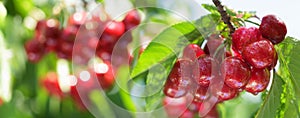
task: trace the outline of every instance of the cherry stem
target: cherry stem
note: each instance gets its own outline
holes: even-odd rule
[[[230,16],[229,16],[224,8],[224,7],[219,0],[212,0],[216,7],[217,7],[218,11],[221,15],[222,19],[225,24],[227,24],[227,25],[230,30],[230,35],[235,32],[235,28],[230,21],[231,21],[231,20]]]

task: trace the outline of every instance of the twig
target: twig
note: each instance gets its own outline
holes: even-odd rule
[[[230,15],[229,17],[227,13],[224,8],[224,7],[219,0],[212,0],[216,7],[217,7],[218,11],[221,15],[222,19],[225,24],[227,24],[227,25],[230,30],[230,36],[233,32],[234,34],[235,28],[230,21],[231,17],[230,19]]]

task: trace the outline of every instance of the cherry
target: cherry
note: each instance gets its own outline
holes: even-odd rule
[[[187,101],[186,97],[177,98],[165,97],[164,96],[163,101],[164,108],[168,116],[173,118],[178,117],[182,114],[187,110],[186,103],[187,105]]]
[[[47,20],[42,20],[37,23],[36,30],[37,35],[45,35],[46,38],[58,38],[60,36],[60,32],[61,32],[59,28],[60,24],[58,23],[60,22],[54,19],[49,19]]]
[[[215,67],[216,63],[215,61],[212,57],[205,55],[198,58],[199,69],[199,73],[200,77],[198,78],[196,78],[196,83],[197,81],[199,85],[206,87],[208,87],[210,83],[210,80],[216,76],[214,75],[212,75],[212,70],[214,65]]]
[[[78,13],[74,13],[74,14],[70,16],[68,21],[69,25],[74,25],[78,27],[85,23],[86,18],[87,14],[84,12],[76,12]]]
[[[228,57],[222,62],[221,72],[224,78],[225,83],[230,87],[235,89],[244,87],[247,83],[250,78],[250,67],[242,60],[236,57]]]
[[[113,85],[115,81],[114,75],[113,73],[113,69],[110,63],[109,62],[105,62],[103,63],[97,64],[95,69],[94,70],[96,74],[97,78],[98,81],[102,88],[103,89],[105,90],[111,88]]]
[[[271,64],[268,68],[267,66],[268,70],[270,70],[274,69],[277,64],[278,59],[278,55],[275,49],[275,55],[273,64]]]
[[[58,57],[66,59],[71,59],[72,57],[74,42],[75,41],[60,41],[60,44],[58,44],[58,49],[57,53]]]
[[[214,54],[217,50],[220,45],[222,44],[224,39],[219,35],[213,34],[207,39],[207,43],[204,48],[204,52],[209,55],[209,54],[214,55]]]
[[[25,47],[25,48],[27,55],[28,60],[35,63],[39,61],[43,56],[45,54],[45,50],[43,46],[43,44],[41,44],[38,40],[34,39],[27,41],[24,47]]]
[[[111,21],[107,23],[105,28],[104,33],[115,37],[120,37],[125,31],[125,26],[123,22]]]
[[[0,97],[0,108],[2,106],[3,102],[3,101]]]
[[[270,41],[266,40],[262,40],[260,41],[254,42],[245,46],[242,52],[242,54],[245,60],[254,67],[257,68],[265,68],[273,64],[275,60],[275,49],[273,45]]]
[[[183,54],[183,58],[191,59],[200,57],[200,56],[205,54],[205,53],[198,45],[194,44],[191,44],[187,45],[184,49]]]
[[[191,111],[187,109],[180,115],[180,117],[178,118],[194,118],[194,113]]]
[[[198,86],[198,87],[195,93],[194,94],[194,99],[192,99],[196,102],[200,102],[203,101],[208,98],[207,93],[206,95],[208,88],[206,87]]]
[[[219,118],[219,114],[217,110],[217,107],[215,106],[202,118]]]
[[[232,88],[225,84],[224,83],[222,90],[220,91],[213,90],[215,91],[213,92],[217,94],[220,101],[224,101],[232,99],[236,97],[238,93],[237,89]]]
[[[174,98],[178,98],[183,96],[187,93],[188,85],[189,85],[191,81],[191,77],[188,77],[192,75],[185,75],[185,73],[184,73],[182,72],[187,70],[182,70],[182,68],[189,65],[190,63],[190,61],[182,59],[179,59],[175,64],[172,70],[169,75],[164,87],[164,90],[163,90],[166,96]],[[190,71],[186,71],[188,72]]]
[[[268,15],[264,17],[263,18],[261,24],[259,28],[263,36],[264,37],[270,40],[273,44],[277,44],[283,41],[287,32],[287,29],[285,23],[279,18],[274,15]]]
[[[123,24],[124,22],[126,28],[124,29],[129,30],[130,30],[130,29],[135,27],[140,24],[141,20],[140,16],[137,10],[132,10],[128,12],[123,21]]]
[[[267,87],[270,80],[270,73],[268,69],[262,69],[252,68],[251,71],[251,78],[245,88],[245,90],[255,95],[259,92],[260,92],[266,89],[266,87]]]
[[[237,29],[232,35],[232,49],[236,52],[238,53],[241,52],[244,46],[250,43],[261,40],[261,34],[258,28],[254,27],[247,28],[245,27],[241,27]]]
[[[53,72],[49,72],[43,80],[42,83],[45,88],[46,88],[47,92],[51,95],[59,98],[63,98],[64,95],[61,89],[60,88],[58,79],[58,75],[57,74]]]

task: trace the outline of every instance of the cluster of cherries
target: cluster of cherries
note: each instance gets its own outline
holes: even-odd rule
[[[194,95],[193,102],[201,103],[209,98],[213,96],[217,98],[219,102],[232,99],[236,97],[238,93],[244,90],[255,95],[265,90],[269,84],[270,78],[270,70],[274,69],[277,62],[277,54],[274,45],[283,41],[287,32],[285,24],[280,19],[273,15],[268,15],[263,18],[259,28],[253,27],[248,28],[243,27],[238,28],[232,35],[232,43],[230,51],[226,51],[226,46],[222,37],[218,35],[211,35],[207,40],[206,46],[203,51],[197,44],[190,44],[184,49],[182,58],[178,59],[170,73],[164,87],[164,93],[167,97],[176,98],[184,97],[188,94]],[[221,89],[215,89],[219,87]]]
[[[114,82],[114,77],[111,65],[109,62],[105,62],[101,63],[98,63],[96,66],[98,67],[94,69],[92,68],[87,71],[83,71],[80,73],[84,73],[89,75],[88,78],[76,78],[78,77],[75,75],[62,76],[64,77],[60,78],[58,74],[54,72],[48,72],[45,77],[41,78],[41,85],[46,89],[50,96],[56,97],[57,98],[61,100],[69,96],[74,100],[78,107],[79,108],[83,110],[86,110],[86,105],[82,104],[84,99],[87,103],[85,104],[90,104],[87,102],[90,102],[88,97],[90,93],[94,90],[98,90],[99,89],[98,85],[100,85],[102,90],[106,90],[111,88],[113,86]],[[69,87],[70,91],[63,91],[62,86]],[[67,81],[61,81],[58,79],[65,79]],[[63,83],[64,85],[60,82],[65,82],[67,83]]]
[[[83,12],[79,12],[74,14],[70,17],[68,21],[68,25],[64,28],[60,30],[60,24],[57,20],[53,19],[44,20],[38,21],[35,30],[35,35],[33,39],[28,41],[25,45],[25,49],[27,54],[28,60],[32,62],[37,62],[41,60],[43,56],[49,52],[54,52],[60,58],[71,60],[73,57],[73,61],[78,64],[86,64],[89,60],[95,54],[99,57],[104,60],[110,60],[111,55],[114,47],[119,38],[126,32],[138,25],[140,22],[140,18],[139,14],[136,10],[132,10],[127,13],[123,21],[119,21],[111,20],[102,21],[99,16],[95,15],[87,16],[87,13]],[[131,42],[130,38],[128,41]],[[76,45],[74,44],[76,41]],[[76,53],[76,55],[72,54]]]
[[[42,85],[48,92],[52,96],[62,99],[69,95],[70,95],[80,107],[85,109],[85,105],[83,105],[82,99],[88,99],[89,94],[92,90],[97,89],[98,83],[104,91],[112,87],[114,83],[114,79],[111,62],[111,57],[116,44],[125,32],[129,32],[130,33],[133,28],[140,24],[141,19],[137,10],[130,10],[122,21],[111,20],[103,21],[95,15],[88,17],[85,12],[80,13],[76,13],[71,16],[68,21],[68,24],[65,28],[61,29],[58,21],[54,19],[42,20],[37,23],[35,35],[33,39],[25,43],[25,48],[29,62],[39,62],[46,53],[53,52],[60,58],[71,60],[77,64],[87,64],[90,59],[96,54],[103,62],[96,64],[85,72],[91,78],[80,78],[80,73],[77,75],[70,75],[76,82],[70,86],[70,92],[66,93],[62,91],[59,81],[58,74],[50,71],[42,80]],[[131,41],[131,37],[125,39],[127,40],[123,40],[122,44],[127,45]],[[126,56],[130,57],[128,52]],[[71,79],[69,78],[60,78],[63,79]]]

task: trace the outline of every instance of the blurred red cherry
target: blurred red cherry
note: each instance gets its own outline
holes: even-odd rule
[[[39,61],[40,59],[41,61],[41,59],[45,53],[45,48],[43,47],[43,43],[42,45],[38,40],[34,39],[33,39],[28,41],[27,41],[24,47],[25,47],[25,52],[26,50],[28,60],[35,63]]]
[[[59,85],[58,75],[54,72],[48,72],[46,76],[42,81],[43,86],[45,87],[48,93],[52,96],[54,96],[61,99],[65,96],[64,95]]]

